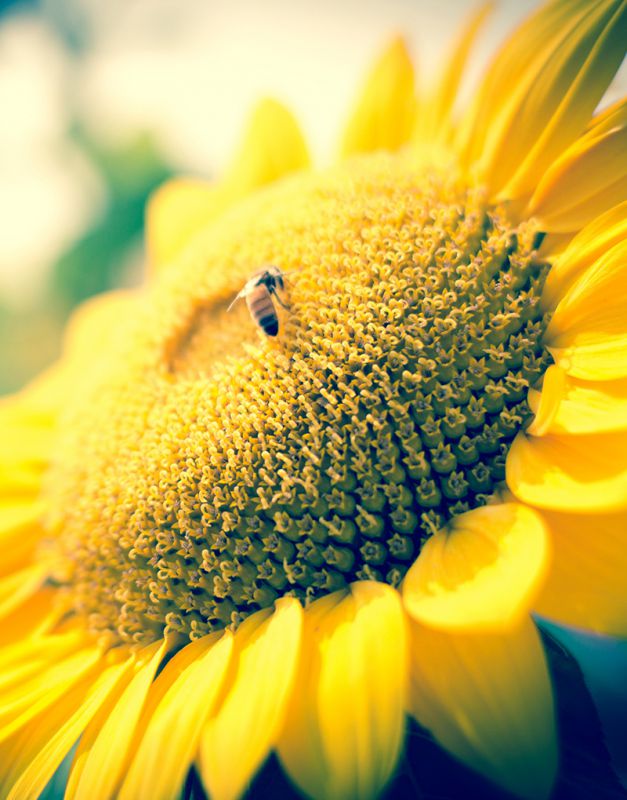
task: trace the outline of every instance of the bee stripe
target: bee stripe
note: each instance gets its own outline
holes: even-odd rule
[[[264,331],[268,335],[273,336],[277,334],[279,329],[278,320],[276,317],[265,317],[259,322],[260,326]]]

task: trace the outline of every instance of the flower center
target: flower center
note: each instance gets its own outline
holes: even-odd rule
[[[231,624],[288,593],[307,601],[360,579],[373,579],[398,585],[426,539],[456,515],[483,504],[503,485],[505,461],[512,440],[531,417],[525,395],[550,363],[540,341],[547,322],[538,303],[547,269],[534,252],[536,231],[531,223],[512,225],[503,207],[488,204],[485,193],[448,176],[426,173],[400,157],[370,157],[323,176],[299,176],[262,194],[223,217],[155,288],[133,315],[138,321],[104,377],[67,418],[63,455],[50,483],[56,577],[92,630],[128,641],[148,641],[171,629],[192,638]],[[225,308],[250,275],[267,264],[276,264],[287,274],[276,340],[259,333],[243,302],[228,315]]]

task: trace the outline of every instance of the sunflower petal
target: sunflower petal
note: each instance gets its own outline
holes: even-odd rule
[[[627,379],[604,382],[583,381],[567,376],[557,365],[551,365],[545,373],[541,391],[529,390],[529,405],[536,416],[527,430],[528,435],[542,436],[548,433],[559,434],[583,434],[627,430]]]
[[[273,99],[268,98],[259,102],[253,111],[242,140],[230,167],[221,181],[214,185],[195,179],[173,179],[160,188],[149,202],[147,216],[147,246],[152,270],[157,272],[166,265],[172,263],[193,237],[232,205],[255,189],[270,183],[291,172],[308,166],[309,158],[306,145],[298,125],[292,114],[282,105]]]
[[[469,766],[516,795],[531,800],[540,800],[549,796],[555,778],[557,765],[556,731],[551,686],[542,646],[536,628],[527,617],[516,627],[504,633],[464,634],[435,630],[416,623],[411,623],[411,675],[410,708],[419,723],[429,729],[443,747]]]
[[[146,212],[146,242],[149,263],[151,271],[158,272],[160,268],[172,262],[193,236],[227,208],[230,203],[230,198],[222,186],[213,186],[204,181],[192,178],[173,178],[161,186],[150,198]]]
[[[562,254],[555,260],[543,288],[542,303],[546,309],[553,309],[560,299],[577,279],[582,274],[596,261],[616,245],[627,238],[627,200],[617,205],[588,224],[572,239]]]
[[[461,30],[457,40],[454,45],[451,56],[446,60],[446,68],[442,76],[433,98],[422,108],[416,123],[417,137],[426,137],[447,133],[452,122],[452,113],[469,55],[473,46],[487,19],[494,9],[495,3],[491,0],[473,10]]]
[[[306,611],[304,644],[299,673],[285,725],[278,746],[279,755],[288,774],[305,793],[315,798],[376,797],[391,775],[398,758],[402,743],[406,680],[406,648],[405,619],[398,593],[389,586],[373,582],[361,582],[351,585],[351,594],[336,593],[313,603]]]
[[[589,381],[610,381],[627,377],[627,366],[625,355],[627,344],[625,337],[617,336],[605,336],[602,341],[597,341],[593,336],[589,339],[579,338],[576,344],[562,347],[549,346],[547,347],[557,365],[570,375]]]
[[[36,672],[40,674],[40,684],[46,680],[46,670],[64,659],[68,654],[76,652],[84,643],[84,631],[71,631],[66,633],[37,637],[14,642],[3,648],[0,657],[0,698],[6,703],[6,697],[2,693],[9,687],[14,686],[23,681]]]
[[[38,797],[67,753],[118,682],[130,667],[131,661],[123,661],[87,674],[82,678],[75,678],[75,686],[37,718],[36,724],[30,725],[0,746],[0,800],[21,800]]]
[[[203,722],[212,711],[224,681],[232,654],[233,636],[228,632],[224,635],[211,634],[188,645],[174,657],[157,680],[160,685],[155,687],[160,699],[141,731],[137,749],[118,795],[118,800],[132,800],[141,796],[155,800],[170,800],[179,792],[197,748]]]
[[[502,198],[517,198],[531,193],[548,167],[583,131],[624,57],[627,38],[627,5],[621,0],[607,0],[593,6],[583,19],[552,53],[544,66],[541,77],[530,89],[516,115],[515,126],[508,131],[515,141],[502,140],[502,144],[509,152],[516,151],[522,156],[515,172],[501,193]]]
[[[547,568],[549,555],[546,534],[541,518],[530,509],[515,502],[478,508],[455,518],[446,530],[441,530],[426,542],[418,558],[406,575],[403,585],[404,606],[412,617],[423,624],[448,630],[506,630],[517,625],[529,612]]]
[[[370,152],[381,149],[395,151],[410,139],[416,112],[416,104],[414,78],[414,69],[404,40],[399,37],[392,41],[382,54],[372,70],[348,122],[341,141],[340,153],[343,158],[356,153]]]
[[[0,399],[0,429],[3,433],[0,437],[0,510],[6,503],[10,504],[20,500],[33,501],[41,489],[42,476],[51,458],[54,441],[54,416],[49,412],[30,405],[29,387],[18,394]]]
[[[47,662],[38,672],[33,674],[32,670],[12,671],[0,694],[0,742],[4,742],[25,727],[43,711],[58,701],[79,680],[80,676],[90,674],[100,658],[100,653],[94,648],[76,650],[57,662]]]
[[[590,629],[595,632],[607,635],[621,637],[627,636],[627,583],[624,578],[627,573],[627,516],[625,512],[591,517],[584,515],[543,512],[553,542],[554,558],[550,572],[535,605],[535,611],[561,623]]]
[[[35,563],[0,579],[0,619],[11,613],[36,592],[41,588],[48,576],[46,566],[41,563]]]
[[[528,207],[528,213],[538,218],[542,230],[553,232],[566,232],[578,230],[590,221],[610,208],[624,197],[627,186],[627,160],[623,157],[627,149],[627,102],[623,102],[613,115],[615,125],[608,130],[602,125],[577,141],[556,160],[542,177]]]
[[[245,621],[235,635],[234,673],[226,688],[223,702],[205,724],[199,746],[201,775],[211,797],[220,800],[239,797],[259,765],[263,762],[279,733],[291,695],[301,643],[302,607],[296,599],[285,598],[278,601],[274,613],[268,617],[262,611],[255,620]]]
[[[139,653],[133,671],[129,673],[127,681],[121,681],[103,704],[83,733],[72,767],[64,799],[106,800],[113,796],[128,760],[128,752],[136,725],[152,681],[165,652],[165,642],[154,642]]]
[[[627,463],[625,456],[627,445],[627,432],[613,432],[611,433],[579,435],[548,435],[540,437],[528,437],[521,432],[515,439],[508,454],[506,464],[506,478],[508,487],[521,501],[543,508],[567,511],[579,511],[583,513],[608,512],[627,507]]]
[[[624,355],[627,344],[627,283],[625,279],[625,259],[627,255],[627,242],[621,242],[606,253],[576,279],[559,302],[544,334],[544,342],[558,364],[569,374],[588,380],[610,380],[627,376],[627,360]]]
[[[527,91],[538,79],[550,55],[569,32],[585,16],[587,9],[587,0],[562,1],[544,4],[516,29],[498,50],[488,67],[474,102],[459,127],[458,141],[464,164],[470,166],[496,147],[502,137],[502,130],[512,121]],[[512,158],[509,173],[520,156],[518,152]]]
[[[0,628],[0,648],[5,649],[9,644],[19,640],[26,641],[31,637],[41,637],[45,633],[51,630],[64,613],[64,607],[60,600],[58,591],[52,587],[43,587],[15,606],[14,610],[4,616]]]
[[[598,331],[602,334],[627,334],[627,319],[625,314],[627,301],[627,281],[625,281],[625,260],[627,256],[627,242],[621,242],[613,247],[577,278],[560,300],[550,321],[545,334],[545,343],[558,347],[570,344],[577,335]]]
[[[15,572],[27,566],[32,560],[37,546],[43,535],[41,523],[42,509],[41,503],[21,500],[22,502],[0,504],[0,545],[3,555],[0,565],[0,575],[4,576]]]

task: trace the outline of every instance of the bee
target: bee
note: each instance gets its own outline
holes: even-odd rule
[[[227,310],[228,312],[240,298],[245,298],[250,313],[254,321],[267,336],[277,336],[279,328],[279,320],[273,301],[273,296],[282,307],[287,309],[286,305],[282,302],[277,290],[284,289],[284,275],[278,267],[272,265],[254,274],[246,283],[243,288],[234,299]]]

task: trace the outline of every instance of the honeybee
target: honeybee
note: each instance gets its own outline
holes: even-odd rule
[[[250,313],[254,321],[267,336],[276,336],[279,329],[279,319],[273,301],[273,296],[282,308],[288,308],[281,300],[277,290],[284,289],[284,275],[278,267],[271,265],[266,268],[254,274],[246,283],[243,288],[234,299],[227,310],[228,312],[240,298],[245,298]]]

